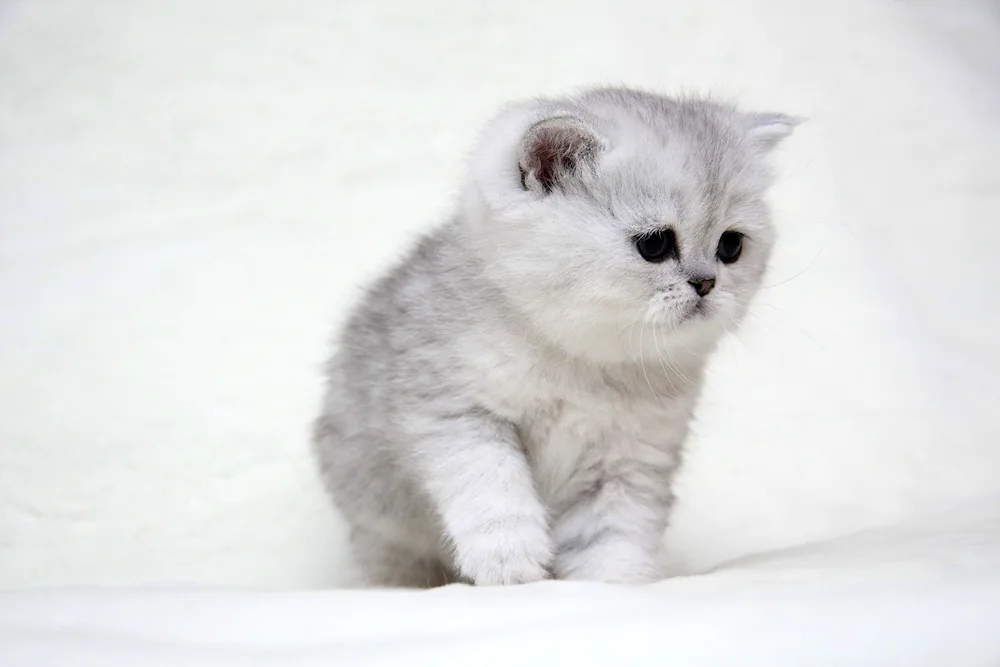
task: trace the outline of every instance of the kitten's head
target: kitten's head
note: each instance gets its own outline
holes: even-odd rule
[[[702,100],[681,101],[625,89],[598,89],[574,98],[532,101],[511,107],[490,125],[472,160],[472,177],[463,199],[467,234],[489,277],[542,334],[571,353],[596,361],[615,362],[664,354],[663,346],[706,352],[728,327],[738,323],[761,282],[775,237],[764,197],[772,179],[766,158],[773,147],[791,132],[797,121],[781,114],[746,114],[728,106]]]

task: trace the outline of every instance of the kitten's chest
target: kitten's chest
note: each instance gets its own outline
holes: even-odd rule
[[[539,355],[515,354],[496,346],[491,354],[481,354],[470,380],[478,403],[515,424],[543,501],[557,514],[596,485],[632,466],[648,466],[668,471],[676,467],[697,393],[697,386],[690,383],[693,373],[684,378],[661,376],[648,370],[620,371],[613,375],[590,368],[568,366]]]
[[[626,474],[635,465],[666,471],[674,469],[679,462],[681,446],[686,435],[690,409],[679,400],[652,401],[629,405],[603,402],[591,399],[570,398],[551,401],[525,413],[518,430],[540,494],[545,504],[558,514],[574,503],[580,496],[616,475]]]

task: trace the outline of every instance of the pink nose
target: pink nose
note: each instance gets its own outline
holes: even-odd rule
[[[714,278],[698,278],[687,281],[694,288],[697,294],[701,297],[703,297],[710,293],[714,287],[716,282]]]

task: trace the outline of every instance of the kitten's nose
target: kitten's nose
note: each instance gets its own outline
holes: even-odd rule
[[[688,281],[690,285],[694,288],[696,292],[700,297],[704,297],[711,292],[715,285],[715,278],[695,278]]]

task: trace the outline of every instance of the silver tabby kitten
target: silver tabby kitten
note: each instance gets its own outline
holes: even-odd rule
[[[468,180],[455,218],[424,238],[397,266],[371,288],[346,325],[328,369],[328,389],[313,439],[324,480],[351,527],[356,559],[372,585],[424,587],[462,580],[480,585],[534,582],[548,577],[609,582],[649,582],[662,577],[662,540],[673,500],[672,485],[707,360],[721,335],[741,319],[761,281],[775,236],[763,196],[771,182],[766,155],[796,124],[781,114],[748,114],[708,100],[677,100],[633,90],[601,88],[563,99],[537,99],[510,106],[487,127],[471,159]]]

